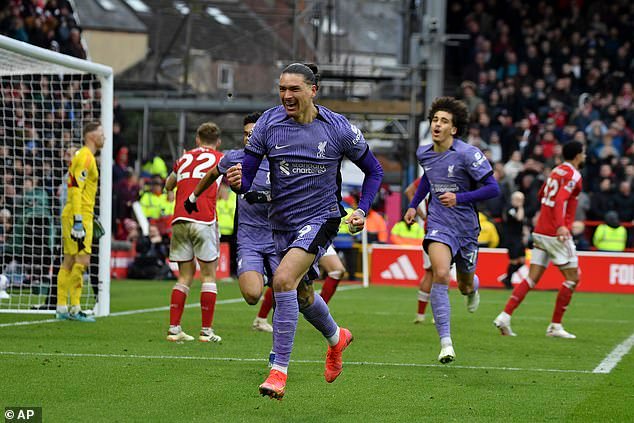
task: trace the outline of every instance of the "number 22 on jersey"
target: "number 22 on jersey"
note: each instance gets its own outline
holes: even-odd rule
[[[216,163],[217,159],[215,154],[205,152],[205,153],[198,154],[195,158],[193,154],[187,153],[182,156],[183,163],[179,167],[177,171],[177,181],[188,179],[202,179],[208,170],[212,168]],[[193,171],[191,168],[193,164]]]

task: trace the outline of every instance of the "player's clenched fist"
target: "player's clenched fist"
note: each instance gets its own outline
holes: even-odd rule
[[[410,225],[414,223],[416,218],[417,212],[415,208],[408,208],[405,215],[404,216],[404,221],[408,224]]]
[[[231,167],[230,167],[226,173],[226,177],[230,185],[233,190],[239,190],[241,187],[242,171],[242,167],[240,163],[239,163]]]
[[[349,232],[353,234],[359,232],[364,229],[365,219],[365,212],[360,209],[356,209],[345,221],[348,225]]]

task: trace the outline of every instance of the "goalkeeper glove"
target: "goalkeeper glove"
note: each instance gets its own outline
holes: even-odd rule
[[[184,205],[185,210],[190,214],[195,211],[198,212],[199,210],[196,203],[197,198],[193,193],[185,200]]]
[[[270,192],[268,191],[250,191],[244,194],[244,198],[249,204],[260,203],[267,203],[271,201]]]
[[[71,237],[72,239],[77,241],[81,241],[85,238],[86,234],[83,224],[83,219],[81,215],[75,215],[74,218],[74,222],[73,226],[71,230]]]

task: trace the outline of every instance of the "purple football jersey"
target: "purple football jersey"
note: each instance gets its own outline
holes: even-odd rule
[[[271,229],[269,221],[269,217],[270,203],[258,203],[250,204],[245,200],[243,195],[238,195],[237,204],[238,225],[247,225],[264,229],[263,233],[268,232],[267,240],[271,240]],[[252,191],[271,191],[269,167],[269,163],[265,157],[259,167],[250,189]],[[244,150],[230,150],[225,152],[218,164],[218,169],[221,174],[225,174],[230,167],[238,163],[242,163],[244,156]]]
[[[458,204],[451,208],[443,206],[438,197],[445,192],[451,192],[455,193],[475,190],[478,182],[482,181],[492,173],[491,165],[481,151],[459,139],[455,138],[452,145],[447,151],[440,153],[434,152],[433,144],[419,147],[416,154],[419,162],[425,171],[425,176],[430,182],[431,199],[428,208],[427,232],[431,233],[434,229],[451,232],[460,237],[477,237],[480,231],[478,216],[474,204]]]
[[[341,189],[340,165],[344,156],[353,161],[360,159],[368,148],[361,132],[344,117],[318,105],[318,115],[312,123],[300,124],[288,116],[282,105],[268,110],[258,119],[245,150],[258,156],[267,156],[270,166],[272,202],[270,214],[270,223],[274,230],[285,231],[303,226],[304,222],[318,218],[343,217],[345,213],[340,205]]]

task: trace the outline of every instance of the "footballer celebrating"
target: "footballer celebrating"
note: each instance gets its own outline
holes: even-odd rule
[[[240,192],[248,192],[264,156],[268,158],[271,175],[271,201],[270,222],[277,251],[282,258],[273,278],[273,287],[276,306],[273,318],[273,349],[276,354],[269,376],[258,388],[262,395],[280,399],[285,395],[288,368],[297,325],[299,311],[326,338],[328,345],[324,376],[328,383],[333,382],[342,371],[342,353],[353,340],[350,330],[338,327],[322,297],[313,290],[312,281],[318,274],[316,266],[337,233],[344,210],[341,204],[341,176],[339,171],[341,160],[346,157],[353,161],[365,174],[359,205],[347,221],[357,231],[363,228],[367,211],[378,190],[383,174],[381,166],[369,149],[360,131],[342,116],[314,103],[318,88],[317,66],[294,63],[283,69],[279,82],[280,106],[267,110],[257,122],[246,146],[243,163],[228,169],[227,176],[232,187]]]
[[[441,351],[438,358],[441,363],[451,363],[455,358],[450,329],[450,316],[451,312],[448,291],[451,264],[455,262],[459,290],[466,296],[468,312],[475,312],[479,305],[478,278],[474,278],[478,252],[478,236],[480,229],[475,203],[499,196],[500,191],[489,162],[479,149],[460,140],[457,136],[465,131],[468,121],[468,112],[465,104],[451,97],[439,97],[432,103],[429,114],[433,144],[417,148],[418,161],[425,172],[404,217],[406,222],[413,223],[417,214],[417,208],[426,195],[431,192],[428,208],[427,227],[423,245],[430,258],[433,278],[430,295],[432,310],[441,345]]]

